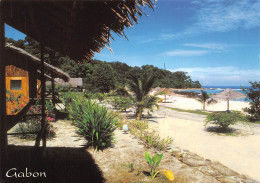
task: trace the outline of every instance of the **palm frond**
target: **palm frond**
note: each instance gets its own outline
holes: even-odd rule
[[[143,79],[142,84],[143,96],[146,96],[150,91],[153,85],[155,80],[155,76],[153,75],[149,75],[151,76],[146,77]]]

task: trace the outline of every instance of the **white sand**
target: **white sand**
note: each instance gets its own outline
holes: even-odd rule
[[[159,105],[170,107],[183,109],[194,110],[202,110],[202,104],[195,99],[182,97],[180,96],[167,96],[166,102],[172,102],[170,103],[162,103]],[[218,103],[211,105],[206,106],[206,110],[211,111],[223,111],[227,110],[227,101],[224,101],[218,100]],[[242,111],[242,107],[243,108],[250,106],[248,102],[238,101],[229,101],[229,109],[232,110]],[[164,96],[161,96],[162,99],[164,99]]]
[[[200,155],[205,158],[220,162],[241,174],[248,175],[256,180],[260,181],[260,125],[254,125],[252,126],[254,134],[249,127],[245,127],[242,125],[237,125],[233,127],[240,130],[241,134],[236,136],[230,136],[214,134],[205,130],[203,117],[199,116],[195,114],[179,112],[172,110],[162,108],[154,114],[161,117],[166,116],[165,118],[157,118],[156,121],[159,122],[159,132],[162,137],[170,136],[174,138],[174,144],[180,148],[189,150]],[[177,97],[172,97],[173,103],[164,103],[160,105],[165,106],[174,107],[178,108],[198,110],[202,108],[202,105],[193,99]],[[240,110],[249,104],[244,102],[230,101],[230,110]],[[222,111],[226,110],[226,102],[221,102],[215,105],[209,106],[206,109],[214,111]]]

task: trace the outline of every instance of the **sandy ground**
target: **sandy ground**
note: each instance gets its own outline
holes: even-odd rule
[[[260,182],[260,125],[251,125],[252,129],[247,126],[239,125],[233,127],[238,130],[239,134],[234,136],[221,135],[206,131],[204,125],[205,117],[202,115],[180,112],[164,108],[165,107],[174,107],[184,109],[200,110],[202,107],[200,103],[193,99],[178,97],[171,97],[172,103],[163,103],[161,109],[153,114],[156,117],[151,120],[154,126],[158,125],[158,130],[161,136],[164,137],[170,136],[174,138],[174,144],[179,147],[201,155],[205,158],[220,162],[239,173],[248,175]],[[249,105],[246,102],[230,101],[230,110],[240,110]],[[222,111],[226,109],[226,102],[219,102],[218,104],[206,107],[206,109],[214,111]]]
[[[182,97],[182,96],[175,95],[173,96],[167,96],[166,103],[162,103],[161,105],[163,106],[181,108],[181,109],[202,110],[202,104],[195,99]],[[223,111],[227,110],[227,101],[224,101],[218,100],[218,103],[211,105],[206,106],[206,110],[211,111]],[[248,102],[238,101],[229,101],[229,106],[230,110],[235,110],[240,111],[244,108],[249,106]],[[162,99],[164,99],[164,96],[161,96]]]

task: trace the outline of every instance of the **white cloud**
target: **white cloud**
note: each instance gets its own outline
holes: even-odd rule
[[[228,0],[230,1],[224,0],[191,0],[192,7],[194,7],[195,15],[192,20],[194,23],[190,25],[187,29],[182,31],[183,32],[172,34],[174,33],[160,34],[157,38],[149,39],[149,42],[154,41],[173,40],[171,39],[181,38],[185,36],[192,35],[201,34],[207,32],[228,32],[233,30],[242,29],[247,29],[256,28],[260,26],[260,0]],[[147,41],[143,41],[142,43],[147,43]]]
[[[231,46],[225,44],[211,43],[204,43],[200,44],[196,43],[187,43],[182,45],[185,45],[183,46],[191,47],[202,48],[214,50],[224,50],[228,48],[229,47]]]
[[[248,85],[248,81],[253,81],[260,80],[260,69],[250,69],[246,70],[246,69],[243,70],[236,67],[230,66],[228,66],[224,67],[202,67],[184,68],[172,69],[171,72],[180,71],[188,72],[188,76],[189,74],[191,76],[193,80],[198,80],[204,85]]]
[[[196,2],[197,8],[198,9],[196,13],[195,22],[186,32],[192,33],[211,32],[225,32],[241,28],[244,29],[248,29],[252,28],[259,27],[260,23],[260,1],[252,0],[238,0],[240,1],[234,0],[230,1],[220,0],[201,0],[200,3]]]
[[[137,44],[141,44],[155,41],[156,39],[155,38],[151,38],[151,39],[142,40],[137,42]]]
[[[201,56],[209,53],[209,51],[205,50],[174,50],[170,51],[163,53],[163,55],[168,56],[186,56],[184,57],[189,56]]]

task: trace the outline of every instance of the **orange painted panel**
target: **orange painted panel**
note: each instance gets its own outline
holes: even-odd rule
[[[37,79],[37,98],[40,98],[41,96],[41,87],[40,89],[41,85],[41,80]]]
[[[6,105],[7,109],[7,115],[14,115],[18,113],[29,101],[29,78],[27,77],[6,77],[6,89],[15,97],[22,95],[19,99],[19,103],[15,102],[13,102],[7,101]],[[21,82],[21,89],[19,90],[11,90],[11,80],[20,80]],[[10,96],[7,92],[7,97],[11,97]]]

